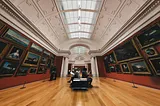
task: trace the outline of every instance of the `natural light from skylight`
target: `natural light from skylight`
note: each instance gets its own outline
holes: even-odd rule
[[[94,27],[96,23],[98,15],[102,2],[102,0],[57,0],[58,5],[60,10],[62,19],[64,22],[66,29],[69,38],[90,38],[94,29]]]

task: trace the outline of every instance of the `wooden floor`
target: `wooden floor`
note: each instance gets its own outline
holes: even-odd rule
[[[160,106],[160,90],[150,88],[138,85],[137,84],[138,88],[132,88],[132,84],[125,82],[121,81],[117,81],[117,79],[115,83],[112,79],[100,78],[94,78],[93,81],[93,88],[88,89],[88,91],[72,91],[70,88],[66,78],[60,78],[55,81],[40,81],[28,84],[27,84],[25,89],[19,89],[23,86],[19,86],[2,90],[0,90],[0,106]]]

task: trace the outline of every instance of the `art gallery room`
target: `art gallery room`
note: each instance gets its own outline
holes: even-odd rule
[[[0,0],[0,106],[160,106],[160,0]]]

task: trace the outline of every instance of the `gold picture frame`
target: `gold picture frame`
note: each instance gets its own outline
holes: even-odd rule
[[[149,61],[152,67],[156,74],[156,75],[160,75],[160,57],[157,57],[149,59]],[[158,70],[158,71],[157,72],[157,70]]]
[[[121,63],[120,66],[123,73],[131,74],[132,73],[129,66],[127,62],[123,63]]]

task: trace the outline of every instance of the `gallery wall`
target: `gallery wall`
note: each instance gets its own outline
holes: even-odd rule
[[[132,36],[107,53],[102,57],[103,61],[99,59],[97,61],[101,62],[103,67],[106,69],[100,68],[100,63],[99,66],[100,74],[103,74],[104,70],[105,70],[105,76],[108,77],[135,83],[160,89],[160,17],[148,25],[143,28]]]
[[[55,59],[55,55],[51,53],[44,48],[40,46],[40,45],[28,38],[20,32],[19,32],[12,27],[0,20],[0,89],[1,89],[18,85],[30,82],[44,79],[49,78],[50,72],[50,67],[55,65],[54,61]]]

